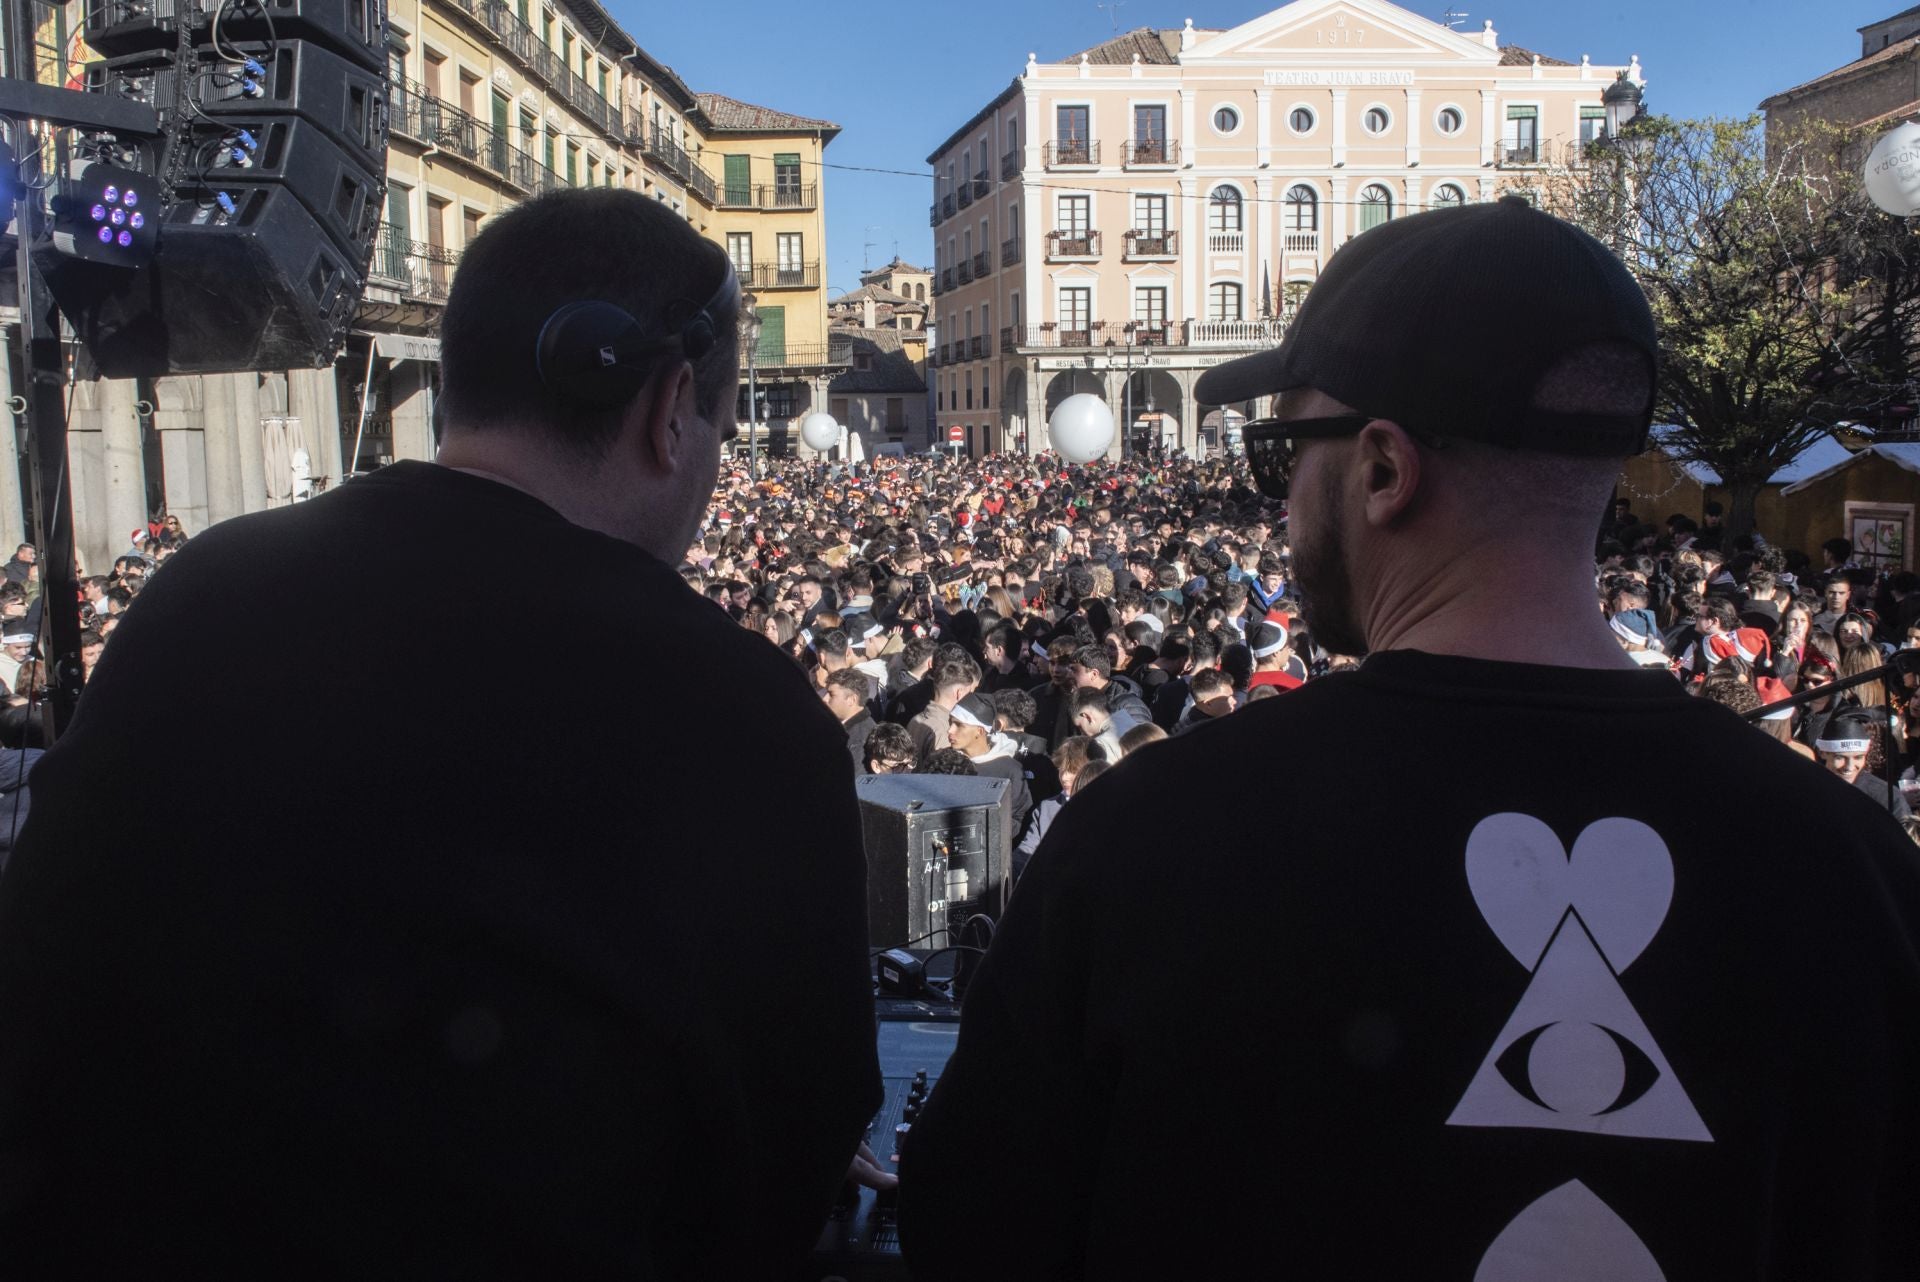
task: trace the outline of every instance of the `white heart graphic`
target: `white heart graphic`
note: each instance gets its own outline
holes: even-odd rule
[[[1610,817],[1591,824],[1577,837],[1570,857],[1557,835],[1540,819],[1516,812],[1503,812],[1480,821],[1468,839],[1465,863],[1470,889],[1483,918],[1513,956],[1532,972],[1569,907],[1575,908],[1616,973],[1622,972],[1637,958],[1661,927],[1673,897],[1672,858],[1663,840],[1643,822]]]

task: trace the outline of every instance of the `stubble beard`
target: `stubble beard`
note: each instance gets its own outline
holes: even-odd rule
[[[1338,534],[1342,526],[1342,504],[1334,474],[1322,472],[1315,492],[1305,504],[1296,503],[1289,515],[1293,548],[1293,565],[1301,596],[1301,609],[1313,641],[1329,654],[1355,656],[1367,653],[1366,636],[1353,608],[1352,581]]]

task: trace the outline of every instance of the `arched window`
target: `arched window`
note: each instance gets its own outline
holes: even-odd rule
[[[1317,194],[1312,187],[1302,184],[1296,184],[1287,191],[1285,199],[1285,230],[1292,232],[1312,232],[1318,230],[1318,203]]]
[[[1432,208],[1458,208],[1466,203],[1465,192],[1458,186],[1450,183],[1439,186],[1433,193]]]
[[[1381,225],[1392,218],[1392,197],[1385,187],[1377,184],[1370,184],[1361,191],[1359,210],[1359,231],[1363,232]]]
[[[1221,185],[1212,191],[1209,202],[1209,230],[1213,232],[1240,232],[1243,228],[1243,206],[1241,194],[1232,187]]]
[[[1242,286],[1233,282],[1221,282],[1211,285],[1209,291],[1209,320],[1216,322],[1241,321],[1244,315]]]

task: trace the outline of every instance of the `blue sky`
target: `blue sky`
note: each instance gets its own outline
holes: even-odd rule
[[[921,0],[699,3],[650,4],[603,0],[624,28],[693,87],[836,122],[844,129],[825,154],[830,165],[925,173],[925,156],[1019,73],[1030,49],[1044,60],[1060,59],[1109,37],[1111,18],[1094,0],[965,0],[956,6]],[[1751,111],[1762,98],[1854,59],[1860,51],[1856,29],[1907,7],[1899,0],[1790,3],[1785,0],[1608,0],[1598,6],[1552,0],[1454,0],[1473,31],[1491,18],[1503,41],[1573,61],[1589,53],[1596,63],[1624,63],[1638,53],[1646,70],[1649,108],[1672,116],[1738,115]],[[855,286],[864,261],[879,266],[896,252],[925,266],[931,260],[930,179],[830,168],[824,176],[828,218],[827,278],[834,294]],[[1280,6],[1255,0],[1128,0],[1117,10],[1120,27],[1179,27],[1188,16],[1200,27],[1232,27]],[[1447,0],[1403,5],[1435,20],[1447,9]]]

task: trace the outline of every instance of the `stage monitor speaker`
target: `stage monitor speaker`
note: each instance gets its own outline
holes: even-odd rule
[[[222,191],[238,202],[246,191],[262,186],[280,186],[292,192],[350,260],[364,268],[369,261],[380,224],[385,186],[383,176],[367,171],[310,121],[300,117],[262,117],[226,122],[256,144],[249,150],[221,131],[201,130],[188,135],[174,192],[175,199],[213,207]]]
[[[222,130],[238,131],[245,123],[267,117],[295,116],[311,121],[336,142],[357,165],[371,173],[384,174],[388,136],[386,82],[380,74],[363,69],[314,44],[292,42],[262,61],[262,75],[248,79],[201,59],[183,66],[165,54],[151,52],[111,59],[88,68],[89,89],[155,108],[164,128],[183,138],[190,128],[195,137]],[[177,182],[195,159],[184,155],[170,163]],[[185,108],[180,107],[180,78],[185,77]],[[246,85],[255,85],[258,93],[247,92]]]
[[[208,212],[190,203],[175,203],[161,229],[154,259],[136,271],[45,254],[38,260],[50,288],[103,376],[116,378],[286,369],[327,365],[340,350],[365,281],[365,259],[349,259],[290,191],[279,187],[257,187],[237,194],[235,215],[226,226],[202,220]]]
[[[113,57],[176,46],[183,27],[191,43],[213,46],[220,57],[261,57],[269,48],[301,41],[313,41],[370,70],[384,71],[387,23],[384,0],[224,0],[90,0],[84,20],[88,46],[103,57]],[[218,44],[214,45],[216,15],[219,23]]]
[[[873,948],[886,948],[923,940],[928,947],[957,943],[960,926],[977,912],[1000,918],[1010,885],[1011,795],[1009,781],[995,777],[906,774],[860,776],[856,782],[868,868],[869,936]]]

